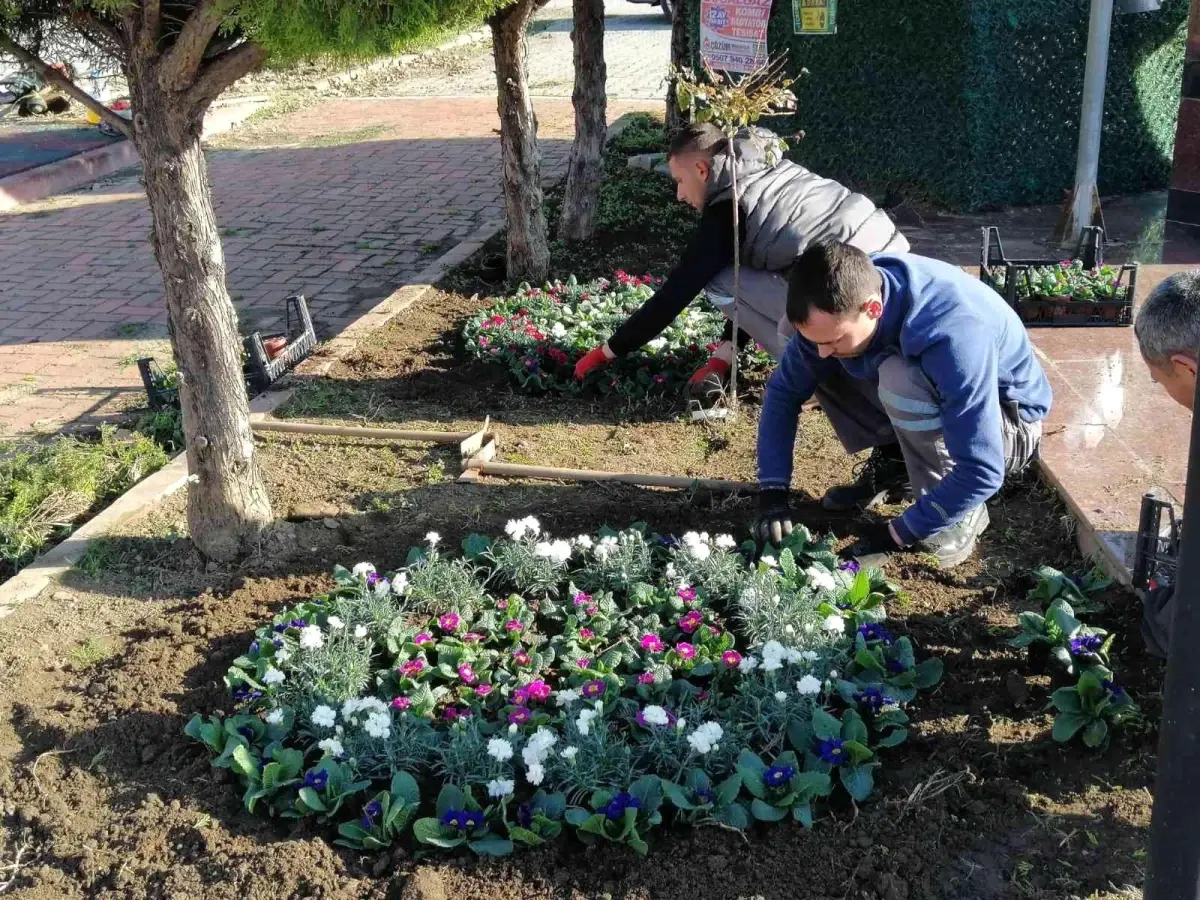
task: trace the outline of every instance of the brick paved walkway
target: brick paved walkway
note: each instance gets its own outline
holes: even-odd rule
[[[210,173],[228,268],[228,284],[245,331],[281,325],[283,297],[297,291],[309,295],[320,336],[330,337],[420,270],[440,252],[486,220],[502,217],[497,117],[494,97],[465,99],[393,100],[341,100],[287,116],[276,130],[290,134],[290,146],[210,152]],[[140,385],[133,359],[147,353],[169,360],[160,276],[148,242],[149,211],[135,177],[87,191],[47,200],[0,217],[0,245],[6,249],[6,265],[0,271],[0,434],[52,430],[76,420],[107,416],[140,400]],[[573,115],[568,101],[548,100],[537,103],[546,177],[561,175],[569,149]],[[614,118],[639,104],[610,104]]]

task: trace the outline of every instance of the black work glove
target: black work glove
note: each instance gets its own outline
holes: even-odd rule
[[[788,491],[780,489],[761,490],[759,496],[759,517],[756,529],[757,537],[762,541],[778,545],[794,531]]]
[[[865,557],[885,557],[902,549],[891,535],[889,523],[887,520],[860,526],[858,530],[858,539],[838,554],[844,559],[856,559],[861,561]]]

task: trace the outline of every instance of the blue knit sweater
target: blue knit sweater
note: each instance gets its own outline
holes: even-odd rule
[[[872,257],[883,278],[883,312],[875,335],[861,357],[821,359],[816,345],[796,334],[769,380],[760,421],[758,451],[760,488],[790,488],[798,412],[830,370],[840,365],[853,377],[876,381],[882,361],[897,354],[919,364],[941,397],[944,441],[954,467],[933,490],[921,497],[892,525],[905,545],[926,538],[962,518],[968,511],[993,496],[1002,486],[1005,468],[1001,403],[1016,401],[1021,418],[1030,423],[1042,420],[1050,409],[1053,393],[1018,317],[994,290],[952,265],[912,254],[893,254]]]

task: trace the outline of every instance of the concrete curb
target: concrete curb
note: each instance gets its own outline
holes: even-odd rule
[[[0,586],[0,618],[7,617],[21,602],[37,597],[51,581],[75,566],[92,540],[107,534],[121,523],[142,511],[151,504],[173,493],[186,484],[188,478],[186,453],[180,453],[161,469],[137,484],[94,517],[72,533],[67,539],[49,550]],[[251,419],[262,419],[292,396],[292,391],[283,391],[264,395],[251,402]]]
[[[128,139],[120,141],[0,179],[0,211],[13,209],[87,184],[139,163],[140,158],[135,146]],[[203,134],[207,135],[230,129],[269,103],[269,98],[262,96],[251,96],[215,102],[205,118]]]

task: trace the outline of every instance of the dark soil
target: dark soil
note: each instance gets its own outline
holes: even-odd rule
[[[29,900],[69,898],[478,898],[856,900],[1133,899],[1143,881],[1156,737],[1153,727],[1127,726],[1101,755],[1050,740],[1049,679],[1028,672],[1024,652],[1007,647],[1037,564],[1081,569],[1066,512],[1053,493],[1033,478],[1009,485],[991,505],[992,525],[974,559],[946,573],[913,556],[893,570],[905,596],[891,611],[897,629],[946,662],[945,681],[915,709],[910,742],[886,754],[875,797],[862,808],[834,805],[809,832],[786,824],[741,835],[714,829],[657,833],[648,860],[611,846],[588,853],[574,839],[496,863],[456,857],[414,862],[403,848],[379,857],[338,849],[312,824],[268,821],[245,813],[236,790],[181,731],[192,713],[229,709],[221,676],[261,622],[278,607],[329,587],[331,566],[367,560],[393,569],[432,527],[451,545],[470,532],[501,533],[506,519],[533,512],[552,533],[569,534],[642,520],[663,534],[697,528],[743,534],[754,512],[753,500],[616,486],[517,482],[457,483],[457,452],[365,442],[275,438],[259,445],[279,523],[257,556],[235,571],[207,570],[185,536],[178,496],[100,545],[89,566],[0,623],[0,889]],[[516,395],[501,375],[462,359],[456,337],[461,321],[479,305],[469,271],[410,309],[325,377],[307,379],[285,413],[294,417],[379,424],[422,423],[463,430],[492,415],[505,459],[754,480],[755,388],[737,422],[708,426],[679,420],[682,403],[628,407],[611,401]],[[808,412],[796,456],[799,520],[848,537],[856,522],[827,515],[811,500],[853,469],[819,412]],[[1141,650],[1136,599],[1113,589],[1091,621],[1118,634],[1115,668],[1152,723],[1159,718],[1162,669]]]

